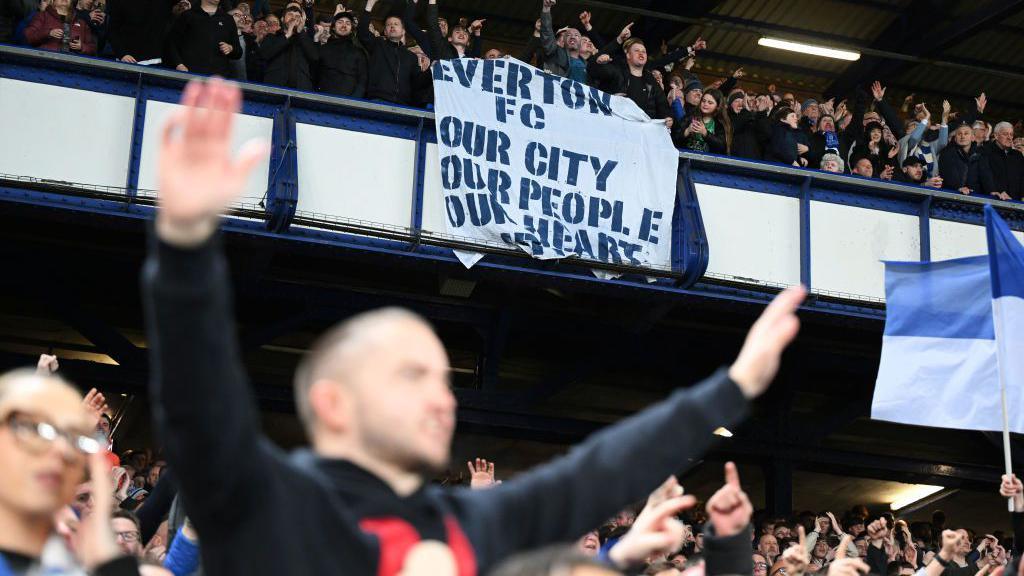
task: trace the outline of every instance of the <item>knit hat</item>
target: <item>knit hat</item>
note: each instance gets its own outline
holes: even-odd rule
[[[745,98],[745,95],[741,92],[734,92],[728,96],[727,101],[727,106],[731,107],[732,103],[736,100],[741,100]]]
[[[353,12],[349,11],[341,12],[334,15],[331,20],[332,28],[334,23],[338,20],[342,18],[347,18],[354,27],[355,23],[355,16]]]
[[[822,156],[820,166],[824,166],[826,161],[834,161],[837,163],[839,172],[843,172],[845,167],[842,158],[837,154],[829,153]]]
[[[924,162],[920,158],[916,156],[910,155],[902,162],[902,167],[906,167],[914,165],[924,165]]]
[[[699,79],[694,78],[687,81],[684,87],[684,94],[694,90],[699,90],[703,92],[703,86]]]
[[[802,103],[801,110],[805,110],[812,105],[818,105],[818,103],[815,99],[811,98],[809,98]]]

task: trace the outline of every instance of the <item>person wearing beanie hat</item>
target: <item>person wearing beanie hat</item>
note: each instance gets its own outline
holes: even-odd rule
[[[276,34],[267,36],[260,46],[260,54],[266,65],[263,78],[266,83],[293,89],[313,91],[312,72],[319,59],[318,47],[306,30],[307,26],[306,15],[299,2],[292,1],[287,4],[282,21],[282,30]]]
[[[773,114],[774,119],[772,123],[770,143],[765,153],[765,160],[799,167],[808,165],[807,159],[803,156],[807,151],[807,146],[801,151],[799,139],[798,117],[796,112],[790,107],[779,107]]]
[[[925,170],[925,164],[921,159],[916,156],[908,156],[901,164],[901,170],[895,174],[894,180],[904,183],[937,188],[942,188],[942,181],[940,176],[929,178]]]
[[[844,173],[844,163],[842,159],[837,153],[829,152],[822,156],[821,161],[819,165],[821,170],[824,171],[834,173]]]
[[[330,36],[325,44],[319,46],[318,73],[318,91],[336,95],[357,98],[365,98],[368,66],[368,59],[365,51],[354,43],[355,18],[353,13],[339,11],[333,17],[330,32]]]
[[[821,112],[818,102],[814,98],[809,98],[804,101],[801,106],[801,111],[800,128],[809,136],[815,132]]]
[[[738,91],[728,96],[726,109],[733,129],[731,154],[738,157],[761,160],[763,156],[758,130],[761,126],[754,112],[746,108],[746,96],[744,92]]]
[[[866,158],[871,161],[874,175],[879,175],[888,171],[897,173],[896,160],[898,149],[888,144],[883,137],[883,125],[877,121],[869,121],[863,129],[864,141],[857,143],[852,152],[853,157]]]

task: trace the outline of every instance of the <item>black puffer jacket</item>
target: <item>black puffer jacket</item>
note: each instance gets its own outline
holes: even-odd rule
[[[366,92],[368,61],[365,51],[354,43],[351,37],[340,37],[334,36],[326,43],[319,47],[319,63],[318,86],[319,91],[337,95],[359,98],[363,98]]]

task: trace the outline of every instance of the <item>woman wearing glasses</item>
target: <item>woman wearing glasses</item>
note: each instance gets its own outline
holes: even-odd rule
[[[78,575],[88,573],[103,576],[138,574],[136,559],[124,555],[111,529],[109,517],[113,497],[109,482],[109,464],[105,457],[105,440],[97,436],[95,418],[83,405],[82,396],[59,377],[20,369],[0,376],[0,524],[0,576],[47,574]],[[94,481],[100,485],[93,495],[96,512],[83,520],[76,536],[78,562],[73,560],[64,541],[55,532],[54,516],[75,499],[77,486],[85,479],[87,467]]]

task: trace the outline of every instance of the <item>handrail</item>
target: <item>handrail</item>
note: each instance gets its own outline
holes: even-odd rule
[[[0,61],[6,56],[13,56],[40,62],[59,64],[71,64],[88,67],[109,72],[118,72],[138,76],[177,81],[185,83],[199,75],[161,68],[143,66],[98,58],[16,46],[0,44]],[[286,98],[307,103],[326,104],[354,110],[387,114],[417,120],[434,118],[433,112],[394,104],[386,104],[351,98],[314,93],[260,84],[246,82],[239,84],[245,94]]]
[[[1024,211],[1024,204],[962,194],[899,183],[826,172],[740,158],[698,153],[680,150],[679,157],[700,163],[797,178],[811,178],[817,181],[843,185],[852,185],[882,192],[904,194],[915,199],[931,198],[980,205],[990,203],[1003,209],[1018,211]],[[322,104],[353,110],[391,115],[417,121],[435,119],[435,112],[392,104],[385,104],[357,99],[308,92],[254,83],[239,83],[245,94],[290,98],[295,102]],[[182,82],[195,78],[194,74],[159,68],[153,68],[90,57],[9,45],[0,44],[0,59],[9,56],[57,64],[70,64],[89,67],[110,72],[117,72]]]
[[[680,157],[697,162],[723,167],[735,168],[802,179],[808,177],[813,180],[843,185],[853,185],[878,191],[910,195],[916,200],[929,198],[982,205],[989,204],[1008,210],[1024,211],[1024,203],[1004,201],[981,196],[970,196],[939,189],[935,189],[896,182],[886,181],[805,168],[801,168],[740,158],[705,154],[686,151],[680,151]]]

